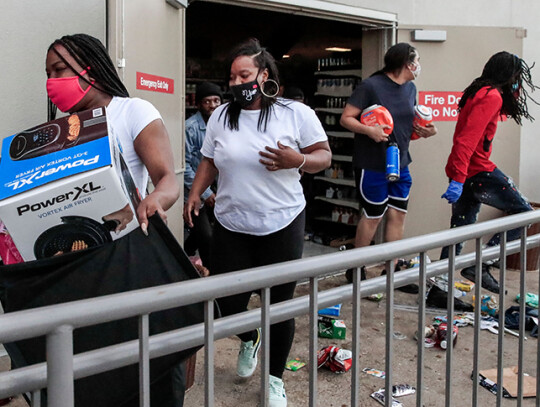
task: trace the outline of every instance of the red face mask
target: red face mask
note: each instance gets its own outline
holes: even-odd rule
[[[70,76],[72,77],[54,78],[48,78],[46,85],[48,95],[52,102],[63,112],[67,112],[74,106],[81,101],[91,88],[91,85],[85,90],[82,89],[79,82],[79,76]],[[87,68],[80,73],[81,76],[87,72]],[[90,83],[94,84],[95,80]]]

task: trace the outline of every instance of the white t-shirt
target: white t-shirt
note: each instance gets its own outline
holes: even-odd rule
[[[125,98],[114,96],[106,109],[107,119],[109,125],[109,129],[121,144],[124,158],[130,170],[136,185],[143,197],[146,195],[146,191],[148,180],[148,173],[146,168],[135,151],[134,144],[135,139],[144,128],[153,121],[157,119],[162,119],[160,114],[156,108],[149,102],[138,98]]]
[[[276,104],[268,122],[266,132],[258,132],[257,127],[260,110],[241,110],[238,131],[229,130],[228,124],[224,126],[225,113],[221,114],[228,104],[219,107],[211,116],[207,124],[207,131],[201,151],[205,157],[212,158],[219,172],[215,209],[215,215],[220,224],[232,231],[255,235],[267,235],[280,230],[289,225],[305,207],[305,200],[300,182],[300,173],[296,168],[274,171],[268,171],[264,165],[259,162],[259,151],[265,151],[265,146],[277,148],[277,141],[298,151],[313,144],[328,140],[325,132],[314,111],[309,107],[301,103],[280,99],[286,106]]]

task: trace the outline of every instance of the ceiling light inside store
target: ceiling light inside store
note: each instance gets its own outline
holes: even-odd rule
[[[325,49],[326,51],[337,52],[349,52],[353,50],[351,48],[335,47],[329,47]]]
[[[282,57],[282,59],[285,59],[290,58],[290,55],[286,54],[285,53]]]

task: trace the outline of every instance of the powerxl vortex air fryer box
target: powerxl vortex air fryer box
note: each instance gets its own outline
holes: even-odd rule
[[[138,225],[134,211],[139,201],[139,196],[128,168],[121,154],[121,146],[108,130],[105,107],[81,112],[46,123],[14,135],[3,140],[0,164],[0,215],[24,261],[44,258],[109,242],[135,229]],[[122,232],[116,234],[115,229],[121,222],[128,225]]]

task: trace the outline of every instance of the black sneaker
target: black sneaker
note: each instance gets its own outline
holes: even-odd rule
[[[413,294],[418,294],[419,290],[419,286],[416,284],[412,283],[396,288],[396,289],[406,293]],[[399,265],[399,261],[398,263],[395,267],[395,272],[401,271],[401,267]],[[381,276],[386,275],[386,270],[381,271]]]
[[[426,300],[426,305],[429,307],[447,309],[448,293],[442,290],[437,286],[433,286],[429,291]],[[474,311],[473,305],[463,301],[458,298],[454,298],[454,310],[457,311],[470,312]]]
[[[347,268],[345,275],[348,282],[351,283],[353,282],[353,274],[354,268],[349,268],[348,270]],[[361,269],[361,280],[366,280],[366,273],[365,266],[362,266]]]
[[[490,266],[483,263],[482,266],[482,280],[481,284],[482,288],[486,289],[494,293],[499,294],[499,284],[495,278],[491,275],[490,270]],[[471,266],[461,270],[461,276],[473,282],[477,281],[476,280],[476,266]]]

